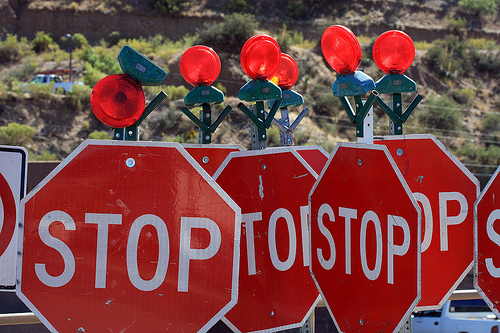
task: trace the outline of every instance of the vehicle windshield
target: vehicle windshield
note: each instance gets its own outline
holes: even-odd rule
[[[457,313],[458,312],[464,313],[465,312],[491,312],[491,311],[487,304],[481,299],[473,299],[469,300],[455,300],[451,301],[449,311]]]
[[[38,76],[34,78],[29,82],[34,83],[40,83],[41,81],[41,77]]]

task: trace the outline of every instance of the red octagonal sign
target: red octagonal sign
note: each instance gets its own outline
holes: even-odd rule
[[[440,309],[472,267],[473,261],[473,205],[479,193],[479,182],[465,166],[432,135],[406,135],[402,136],[386,136],[374,141],[386,146],[390,152],[423,212],[422,227],[422,298],[417,307],[419,309]]]
[[[292,147],[267,149],[263,151],[231,152],[214,175],[217,182],[235,201],[242,209],[242,244],[241,248],[238,304],[226,314],[223,320],[235,332],[273,332],[302,326],[319,299],[319,293],[309,272],[308,216],[308,194],[317,177],[316,173]]]
[[[420,209],[385,146],[339,143],[310,193],[311,247],[311,271],[338,329],[343,332],[394,332],[400,328],[420,299]]]
[[[81,145],[21,202],[23,219],[21,255],[18,267],[18,295],[51,331],[72,332],[153,332],[157,331],[188,332],[206,331],[236,303],[239,254],[240,215],[239,208],[178,144],[87,140]]]
[[[497,316],[500,316],[499,303],[500,305],[500,203],[499,199],[500,197],[500,167],[498,167],[474,205],[475,215],[475,269],[474,284],[475,288]]]

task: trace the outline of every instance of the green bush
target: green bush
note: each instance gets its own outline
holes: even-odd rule
[[[73,45],[74,49],[81,49],[88,46],[89,44],[88,40],[86,38],[83,34],[79,33],[75,33],[72,37]]]
[[[48,51],[52,49],[59,48],[57,44],[54,41],[52,37],[44,32],[40,31],[37,31],[35,37],[32,41],[31,44],[32,49],[37,53],[42,53]]]
[[[437,96],[433,95],[426,102],[423,109],[416,114],[419,122],[426,127],[434,129],[456,130],[460,129],[463,125],[462,113],[458,110],[461,106],[448,95]]]
[[[246,0],[229,0],[226,6],[229,11],[233,13],[244,13],[248,11],[249,6]]]
[[[26,37],[22,37],[19,41],[17,35],[7,34],[4,40],[0,42],[0,64],[7,64],[17,62],[28,56],[32,54],[31,46]]]
[[[88,139],[108,140],[111,140],[112,136],[112,135],[104,131],[101,131],[95,130],[88,135]]]
[[[167,86],[163,89],[168,96],[170,100],[174,100],[183,99],[184,97],[189,91],[186,87],[182,86],[177,86],[169,85],[171,86]]]
[[[90,87],[94,87],[97,82],[102,79],[106,76],[106,74],[94,68],[90,65],[86,65],[84,68],[86,72],[83,79],[84,84]]]
[[[302,32],[298,31],[291,31],[288,29],[286,24],[283,24],[282,28],[280,29],[279,34],[277,38],[277,41],[281,48],[282,52],[286,52],[292,46],[296,46],[300,47],[304,49],[313,49],[316,45],[315,41],[308,40],[304,38]]]
[[[427,51],[426,58],[429,65],[438,75],[455,79],[459,76],[463,75],[471,71],[471,58],[469,52],[469,47],[465,41],[454,35],[449,35],[443,40],[437,40],[433,42],[433,46]]]
[[[82,110],[85,105],[88,105],[92,91],[92,88],[84,84],[85,85],[73,85],[72,89],[69,94],[69,99],[68,99],[71,106],[78,110]]]
[[[28,92],[33,99],[46,99],[51,97],[54,87],[54,83],[46,84],[33,83],[29,83],[25,86]]]
[[[467,142],[462,145],[456,150],[455,154],[462,157],[462,162],[467,164],[486,165],[492,165],[496,166],[500,164],[500,147],[496,145],[492,144],[487,146],[479,145],[476,143]],[[472,172],[484,173],[485,169],[482,167],[472,167],[474,166],[468,168],[470,168]]]
[[[110,40],[111,45],[116,45],[119,41],[121,38],[121,33],[118,31],[114,31],[110,33],[108,37],[109,37],[109,42]]]
[[[10,123],[6,126],[0,127],[0,143],[8,145],[21,146],[26,145],[31,142],[32,142],[34,137],[36,133],[36,128],[26,125],[22,125],[15,123]]]
[[[107,75],[116,74],[121,73],[121,69],[117,60],[117,59],[106,53],[98,54],[95,50],[95,48],[87,47],[79,54],[80,59],[86,62],[85,69],[88,71],[91,67]]]
[[[151,0],[151,2],[156,10],[158,10],[160,13],[172,15],[172,16],[177,17],[182,13],[182,10],[186,9],[190,4],[190,0]]]
[[[294,19],[302,19],[306,17],[308,12],[308,7],[304,4],[302,0],[289,0],[285,8],[285,10],[288,16]]]
[[[234,13],[223,18],[225,22],[207,25],[205,30],[199,35],[200,44],[208,45],[213,48],[216,52],[223,52],[236,55],[240,53],[242,47],[247,40],[255,34],[255,30],[258,28],[258,24],[254,16],[249,14]]]
[[[29,80],[36,74],[39,64],[36,58],[29,56],[31,57],[24,58],[21,63],[14,66],[9,66],[4,70],[0,72],[0,82],[11,86],[14,81],[15,85],[19,84],[19,80],[25,82]]]
[[[480,50],[475,52],[474,53],[474,58],[476,63],[476,67],[478,71],[485,72],[489,74],[493,77],[500,77],[500,53],[495,50],[488,50],[486,51]]]
[[[487,113],[481,121],[482,129],[483,132],[487,134],[492,134],[496,132],[500,132],[500,113]]]
[[[56,154],[51,152],[47,150],[43,150],[40,154],[36,154],[36,153],[30,151],[28,152],[29,160],[34,161],[55,161],[59,160]]]
[[[498,5],[497,0],[460,0],[458,3],[459,7],[463,8],[464,10],[476,13],[494,13],[498,10]]]

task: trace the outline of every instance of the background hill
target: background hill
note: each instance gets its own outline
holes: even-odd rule
[[[374,65],[371,55],[372,44],[382,32],[392,29],[402,30],[411,36],[417,48],[416,60],[406,74],[417,82],[419,92],[424,98],[405,125],[405,133],[433,133],[475,173],[492,173],[500,161],[500,104],[498,79],[500,75],[498,0],[420,1],[391,1],[369,0],[360,1],[304,0],[253,1],[239,0],[200,1],[166,0],[136,1],[132,0],[76,1],[0,0],[0,143],[24,145],[31,151],[31,159],[62,159],[87,137],[109,137],[113,130],[98,122],[92,113],[89,103],[91,88],[103,76],[120,72],[116,57],[122,46],[129,44],[167,70],[168,75],[162,86],[144,89],[149,100],[162,89],[170,96],[148,118],[141,128],[141,139],[197,142],[197,128],[179,111],[183,104],[182,98],[191,88],[180,75],[178,65],[181,54],[191,45],[204,44],[215,49],[221,58],[222,71],[215,85],[226,93],[225,104],[214,108],[216,113],[229,103],[234,109],[213,136],[213,143],[240,144],[249,149],[250,122],[235,106],[240,102],[235,96],[248,79],[239,65],[239,53],[245,40],[259,32],[269,33],[278,41],[283,52],[289,53],[298,63],[300,72],[299,80],[293,89],[304,96],[305,104],[311,110],[294,135],[296,144],[320,144],[330,153],[338,140],[355,141],[354,128],[338,100],[333,97],[331,90],[336,75],[324,61],[319,43],[323,31],[332,24],[341,24],[351,29],[357,35],[363,50],[362,69],[376,80],[384,74]],[[65,34],[72,34],[72,67],[87,73],[79,77],[87,85],[67,95],[54,94],[40,86],[21,86],[37,72],[53,69],[68,68],[70,43]],[[375,106],[375,134],[388,135],[388,117]],[[269,132],[269,146],[279,145],[279,131],[273,127]],[[404,96],[405,107],[414,96]],[[293,108],[294,115],[301,109]]]

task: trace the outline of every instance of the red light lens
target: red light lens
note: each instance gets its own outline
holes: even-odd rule
[[[334,70],[340,74],[354,73],[359,66],[361,60],[362,54],[360,45],[356,37],[352,31],[345,27],[340,25],[334,25],[326,29],[322,35],[321,44],[322,51],[325,58],[328,63]]]
[[[97,83],[94,88],[91,95],[91,107],[96,117],[105,124],[114,128],[121,128],[129,126],[135,123],[140,117],[144,111],[145,105],[145,99],[142,87],[138,81],[126,74],[111,75],[104,78]]]
[[[408,35],[401,31],[395,30],[391,30],[380,35],[375,42],[373,48],[373,57],[374,61],[379,68],[386,73],[402,73],[408,69],[414,60],[415,54],[415,49],[413,41]]]
[[[185,80],[193,86],[204,85],[210,85],[216,80],[220,73],[221,69],[221,63],[219,58],[215,51],[206,46],[199,45],[191,47],[184,52],[180,61],[180,71]]]
[[[270,80],[284,90],[290,89],[296,82],[298,78],[299,74],[299,70],[297,64],[292,57],[285,53],[281,53],[281,58],[277,70],[271,75]]]
[[[247,40],[242,49],[240,57],[240,63],[245,73],[253,79],[266,79],[275,72],[279,64],[281,52],[279,45],[273,38],[267,35],[256,35]]]

